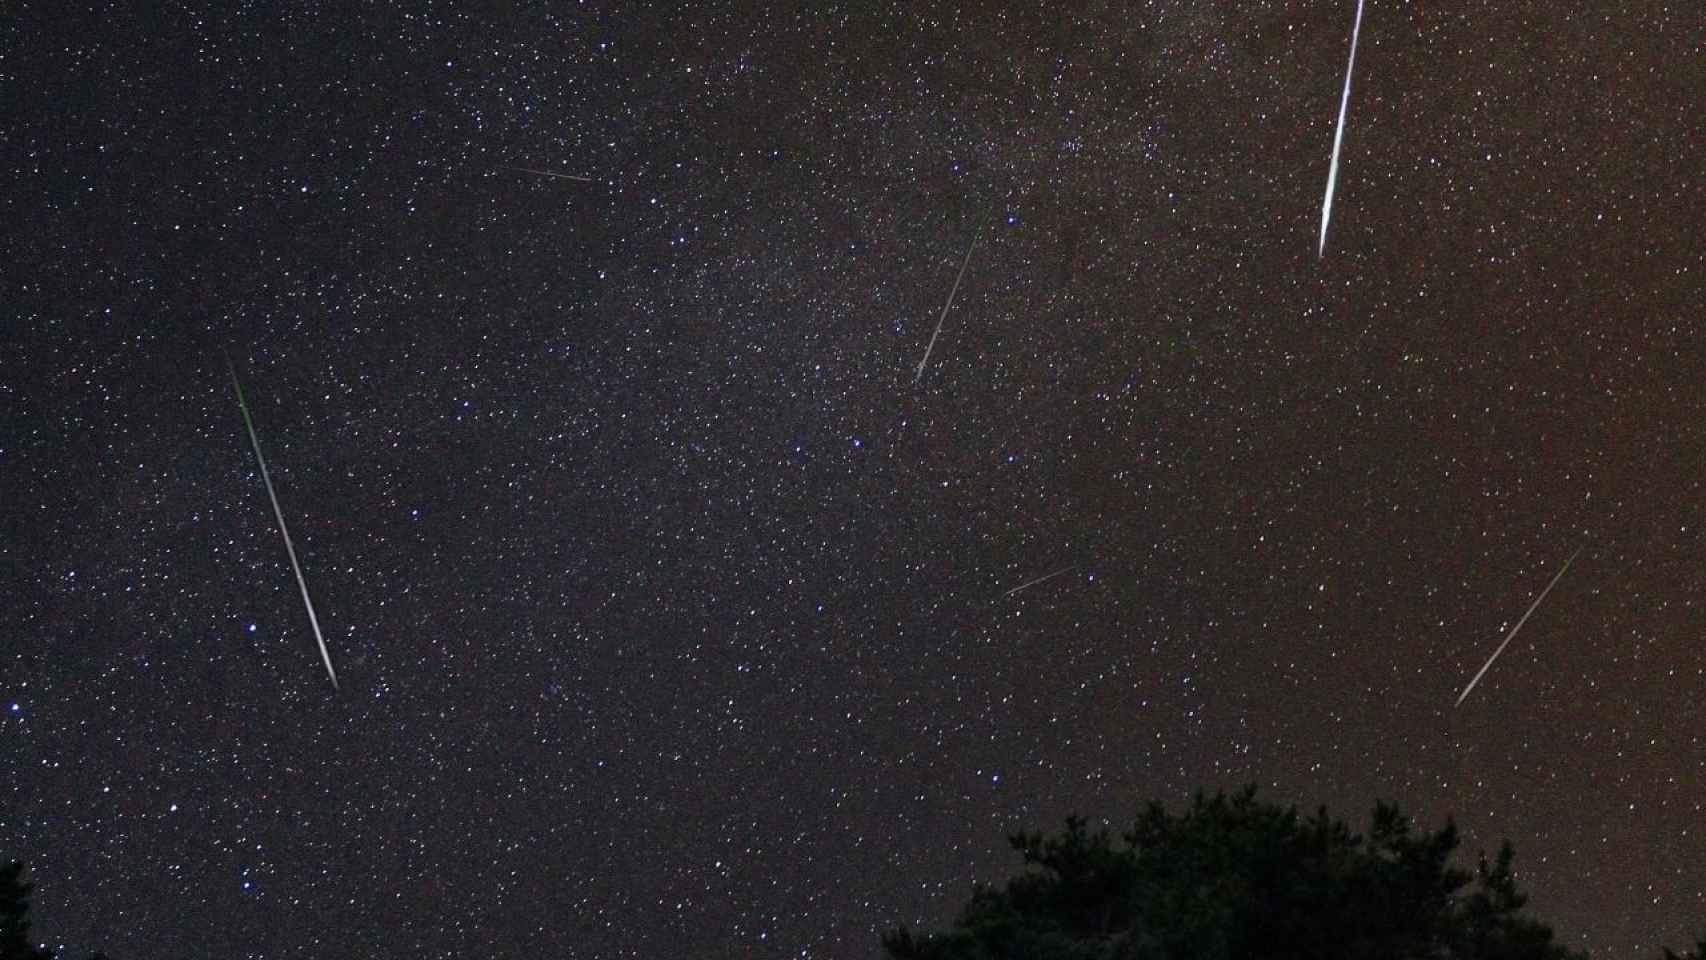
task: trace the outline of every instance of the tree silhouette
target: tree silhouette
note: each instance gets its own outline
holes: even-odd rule
[[[29,898],[34,886],[24,882],[22,876],[26,865],[13,859],[0,869],[0,960],[55,960],[53,951],[32,946],[29,937]],[[109,960],[104,953],[95,952],[87,960]]]
[[[1551,928],[1520,913],[1527,898],[1515,888],[1508,842],[1491,865],[1482,857],[1474,875],[1448,865],[1459,839],[1453,823],[1434,833],[1412,833],[1410,822],[1393,806],[1377,804],[1366,839],[1320,810],[1311,818],[1256,800],[1254,785],[1235,794],[1195,795],[1189,810],[1176,818],[1152,802],[1117,847],[1105,830],[1091,834],[1081,818],[1069,817],[1061,834],[1017,834],[1009,840],[1030,868],[999,889],[980,884],[949,932],[915,935],[903,925],[883,937],[883,947],[894,960],[1348,960],[1574,960],[1585,957],[1554,942]],[[1472,893],[1459,894],[1473,880]]]
[[[34,886],[23,881],[24,864],[14,860],[0,868],[0,960],[52,960],[52,952],[31,946],[29,938],[29,896]]]

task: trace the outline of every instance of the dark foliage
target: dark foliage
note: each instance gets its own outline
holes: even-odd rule
[[[17,861],[12,861],[0,868],[0,960],[52,960],[52,953],[32,946],[29,939],[29,896],[33,887],[22,879],[24,865]]]
[[[23,881],[24,864],[14,860],[0,868],[0,960],[54,960],[54,952],[30,945],[29,897],[34,886]],[[108,960],[104,954],[96,952],[88,960]]]
[[[1090,833],[1082,819],[1071,817],[1058,835],[1020,834],[1010,840],[1030,868],[1000,889],[980,884],[950,931],[917,936],[903,926],[883,937],[883,946],[893,960],[1402,960],[1573,960],[1582,956],[1555,942],[1551,928],[1527,916],[1510,868],[1514,853],[1507,842],[1490,864],[1483,855],[1474,874],[1449,866],[1459,838],[1451,822],[1436,833],[1415,833],[1396,807],[1377,804],[1367,837],[1356,835],[1321,809],[1312,817],[1256,801],[1253,786],[1234,794],[1196,795],[1190,808],[1177,818],[1153,802],[1117,846],[1105,831]]]

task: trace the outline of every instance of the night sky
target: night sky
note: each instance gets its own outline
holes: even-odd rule
[[[1257,782],[1265,798],[1365,824],[1377,798],[1436,828],[1455,816],[1466,860],[1510,837],[1534,914],[1597,957],[1647,957],[1705,931],[1706,367],[1702,352],[1706,11],[1691,2],[1367,0],[1325,256],[1316,247],[1355,2],[606,4],[418,3],[241,3],[202,16],[153,4],[16,3],[0,21],[0,745],[0,854],[30,864],[38,938],[76,958],[667,957],[873,958],[880,929],[947,923],[971,888],[1019,869],[1005,835],[1081,813],[1124,829],[1142,803]],[[238,406],[226,357],[236,369],[341,687],[329,683]],[[1453,701],[1568,558],[1573,565],[1460,708]]]

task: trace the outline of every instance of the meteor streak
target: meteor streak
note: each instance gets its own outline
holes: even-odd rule
[[[1075,564],[1060,569],[1022,584],[1002,594],[1004,598],[1033,586],[1039,584],[1076,569],[1077,565]]]
[[[918,365],[915,377],[915,384],[919,382],[924,372],[935,342],[941,331],[947,314],[967,269],[971,255],[978,243],[978,235],[974,233],[974,237],[969,245],[960,269],[940,316],[923,358]]]
[[[1461,693],[1454,707],[1460,705],[1532,614],[1561,579],[1582,548],[1578,548],[1570,557],[1513,628],[1494,653]]]
[[[1363,10],[1363,0],[1358,1],[1351,42],[1350,55],[1345,78],[1329,173],[1323,206],[1317,258],[1324,256],[1324,252],[1339,163],[1341,147],[1349,101],[1355,56]]]
[[[597,182],[593,178],[522,167],[505,165],[505,169],[549,177],[565,179],[582,182]]]
[[[258,461],[261,473],[308,615],[323,660],[334,689],[338,689],[338,680],[311,601],[304,577],[264,460],[258,438],[243,396],[234,366],[227,357],[233,383],[248,434]]]

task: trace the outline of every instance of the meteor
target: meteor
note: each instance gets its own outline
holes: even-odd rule
[[[504,169],[533,174],[542,176],[565,179],[582,182],[598,182],[593,178],[573,175],[542,170],[505,165]]]
[[[1337,127],[1323,205],[1317,258],[1324,256],[1324,252],[1339,163],[1341,147],[1349,101],[1355,56],[1363,10],[1363,0],[1358,0],[1357,8],[1351,40],[1350,54],[1343,89]]]
[[[919,382],[925,370],[928,359],[935,343],[942,329],[947,314],[968,267],[970,258],[978,242],[978,235],[974,233],[974,237],[969,245],[960,269],[940,316],[923,358],[918,365],[915,377],[915,384]]]
[[[1033,586],[1039,584],[1076,569],[1077,565],[1075,564],[1060,569],[1022,584],[1002,594],[1004,598]]]
[[[1582,548],[1578,548],[1570,557],[1513,628],[1494,653],[1461,693],[1454,707],[1460,705],[1521,628],[1563,576]]]
[[[289,558],[324,663],[334,689],[338,689],[338,680],[312,604],[302,571],[286,526],[282,511],[267,469],[255,429],[245,402],[234,366],[227,357],[232,380],[248,434],[258,461],[261,473]]]

